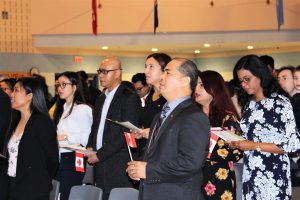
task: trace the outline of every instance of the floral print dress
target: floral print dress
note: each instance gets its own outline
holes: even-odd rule
[[[233,150],[228,147],[223,139],[219,138],[211,153],[210,158],[206,161],[204,169],[204,179],[203,192],[205,199],[226,200],[231,200],[236,199],[236,195],[235,176],[234,167],[233,163],[241,159],[242,153],[240,150],[236,149]],[[223,128],[228,127],[232,127],[236,130],[236,134],[240,133],[239,132],[239,123],[236,118],[230,114],[225,117],[223,121]]]
[[[258,102],[250,101],[242,116],[241,123],[241,128],[246,139],[257,142],[274,143],[285,152],[298,152],[300,148],[300,136],[296,128],[296,126],[292,107],[288,99],[280,95],[273,93],[270,98],[266,98]],[[291,199],[290,161],[287,154],[279,154],[264,152],[252,151],[244,151],[243,187],[243,199],[250,200],[256,199],[271,200],[286,200]]]

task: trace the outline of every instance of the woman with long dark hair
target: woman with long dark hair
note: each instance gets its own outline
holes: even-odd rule
[[[91,107],[86,104],[86,101],[83,95],[81,80],[79,76],[76,72],[64,72],[58,76],[58,80],[55,86],[57,90],[59,97],[56,103],[56,108],[54,112],[54,121],[57,127],[57,139],[61,147],[64,145],[69,145],[86,146],[87,144],[93,120]],[[60,182],[60,200],[67,200],[68,198],[71,187],[75,185],[81,185],[84,173],[76,171],[75,162],[75,153],[65,148],[60,148],[60,165],[57,178]]]
[[[244,136],[247,140],[231,142],[230,146],[234,148],[238,148],[244,151],[243,189],[243,199],[291,199],[290,163],[288,153],[298,153],[300,148],[300,136],[297,130],[292,107],[290,101],[285,97],[279,94],[279,86],[277,80],[273,77],[268,68],[256,55],[248,55],[241,58],[236,64],[233,71],[234,79],[240,82],[245,98],[242,102],[247,102],[244,108],[241,121],[241,128]]]
[[[22,78],[17,80],[11,98],[12,108],[20,112],[20,116],[13,121],[7,140],[5,152],[8,158],[8,164],[7,173],[9,177],[9,195],[8,199],[26,199],[30,200],[37,199],[49,199],[50,191],[52,187],[51,179],[54,178],[58,165],[58,148],[56,138],[56,133],[54,125],[49,116],[44,96],[43,89],[39,81],[33,78]]]
[[[195,100],[200,106],[202,110],[208,117],[212,127],[221,127],[226,130],[233,131],[237,134],[239,134],[239,130],[238,114],[231,99],[223,78],[218,72],[212,71],[199,72],[198,82],[194,96],[195,96]],[[204,179],[203,192],[206,199],[236,199],[235,184],[235,175],[233,163],[238,161],[241,158],[242,154],[238,149],[233,150],[228,147],[223,139],[219,138],[215,138],[211,136],[211,140],[215,140],[210,145],[210,149],[204,169]]]

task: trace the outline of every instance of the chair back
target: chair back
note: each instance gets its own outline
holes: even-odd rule
[[[53,187],[50,193],[50,200],[57,200],[58,198],[59,192],[60,182],[56,180],[53,179],[52,182],[52,187]]]
[[[131,188],[113,188],[110,193],[109,200],[138,200],[139,191],[135,189]]]
[[[86,164],[86,168],[84,177],[82,181],[82,184],[89,185],[93,185],[94,181],[92,180],[94,180],[93,175],[93,166],[87,165]]]
[[[103,194],[102,189],[96,187],[91,185],[82,185],[80,186],[73,186],[71,189],[69,197],[69,200],[102,200],[102,196]]]

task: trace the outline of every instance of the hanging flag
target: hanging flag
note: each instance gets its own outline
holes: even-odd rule
[[[75,154],[75,167],[77,172],[82,172],[86,171],[84,169],[84,154],[76,151]]]
[[[279,32],[280,30],[281,25],[285,24],[284,23],[284,19],[283,6],[283,0],[277,0],[276,4],[277,12],[278,29]]]
[[[132,133],[124,132],[125,138],[126,138],[126,142],[128,146],[133,148],[137,148],[137,145],[135,140],[134,133]]]
[[[212,132],[210,132],[210,138],[209,151],[207,157],[209,160],[210,158],[212,153],[215,146],[216,145],[219,138],[219,136]]]
[[[96,35],[97,35],[97,0],[92,0],[92,26],[93,34]]]
[[[154,0],[154,34],[156,34],[156,29],[157,29],[159,25],[158,12],[158,4],[157,0]]]

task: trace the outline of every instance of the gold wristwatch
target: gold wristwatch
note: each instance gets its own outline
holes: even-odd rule
[[[256,147],[256,151],[259,152],[261,152],[261,148],[258,144]]]

